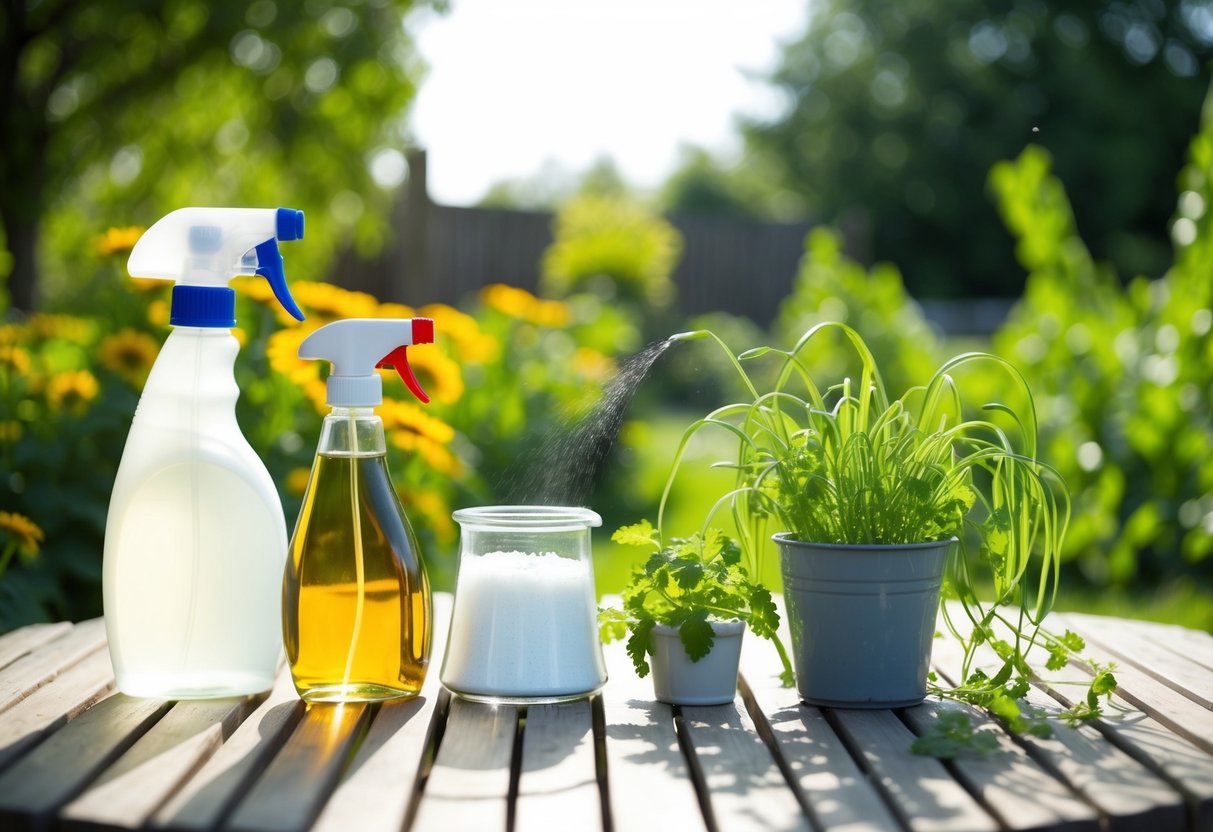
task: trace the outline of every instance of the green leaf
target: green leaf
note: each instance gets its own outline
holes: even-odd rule
[[[768,589],[762,586],[755,586],[750,590],[749,600],[750,614],[748,623],[755,634],[764,638],[774,638],[780,624],[780,620],[777,608]]]
[[[623,611],[613,608],[599,608],[598,619],[600,638],[605,644],[624,638],[627,633],[627,626],[630,620],[629,616]]]
[[[670,572],[674,580],[680,589],[686,591],[694,589],[700,582],[704,574],[703,563],[696,557],[682,556],[670,564]]]
[[[688,657],[694,662],[698,661],[709,653],[714,645],[715,637],[711,625],[707,622],[708,615],[707,611],[701,609],[693,612],[685,619],[679,628],[680,640]]]
[[[652,652],[651,631],[656,622],[651,619],[645,619],[635,622],[632,626],[632,634],[626,644],[627,652],[633,663],[638,676],[642,679],[649,674],[650,667],[646,657]]]
[[[618,544],[644,547],[653,546],[660,546],[660,537],[657,531],[646,518],[635,524],[618,528],[612,535],[611,540]]]

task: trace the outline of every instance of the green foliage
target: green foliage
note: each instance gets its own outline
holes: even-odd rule
[[[6,4],[0,15],[0,52],[11,57],[0,70],[0,87],[10,92],[5,130],[0,137],[0,207],[8,249],[15,257],[12,285],[18,305],[27,309],[32,282],[46,278],[50,297],[77,298],[82,288],[73,268],[79,253],[91,245],[90,229],[135,223],[147,225],[171,209],[192,204],[293,205],[309,212],[308,236],[286,255],[308,269],[295,269],[296,276],[314,278],[340,247],[352,241],[363,251],[376,249],[386,234],[391,194],[374,184],[369,165],[375,159],[389,167],[401,160],[403,115],[414,95],[420,67],[402,22],[412,0],[349,4],[325,0],[308,0],[304,9],[272,0],[233,4],[185,0],[163,5],[100,0],[87,3]],[[41,226],[46,232],[40,247],[50,268],[38,271],[33,258]]]
[[[910,748],[914,753],[941,759],[953,759],[966,753],[985,756],[998,750],[998,740],[992,732],[975,730],[972,722],[968,716],[960,711],[949,710],[937,713],[935,722],[927,733],[915,739]]]
[[[924,383],[939,364],[940,344],[916,303],[906,292],[898,268],[885,262],[867,269],[844,254],[842,237],[834,230],[822,226],[811,231],[805,241],[805,253],[791,293],[781,305],[774,332],[778,340],[790,342],[816,324],[832,321],[848,324],[862,336],[879,366],[888,389],[899,392]],[[822,340],[800,359],[815,377],[842,378],[854,362],[855,354],[844,345]]]
[[[983,707],[1017,731],[1032,730],[1035,719],[1022,703],[1030,673],[1027,656],[1037,642],[1045,643],[1051,667],[1062,667],[1080,645],[1071,634],[1056,638],[1039,628],[1056,597],[1060,553],[1069,517],[1069,498],[1064,482],[1037,454],[1037,422],[1032,396],[1016,367],[992,354],[966,353],[944,362],[925,386],[912,388],[896,400],[888,396],[877,361],[858,332],[843,323],[829,322],[810,328],[789,351],[763,346],[735,356],[711,331],[682,333],[679,339],[711,338],[728,355],[749,394],[747,400],[721,406],[688,427],[675,454],[658,517],[658,530],[689,441],[706,429],[722,430],[735,439],[736,457],[724,464],[736,470],[736,484],[706,513],[705,530],[719,509],[730,507],[747,559],[758,563],[772,524],[804,542],[852,544],[898,544],[957,538],[958,555],[950,559],[944,596],[958,600],[968,627],[958,625],[944,607],[948,628],[964,648],[963,685],[931,687],[934,693]],[[844,378],[827,387],[804,366],[823,334],[840,333],[860,360],[858,379]],[[976,416],[966,395],[971,378],[1003,380],[996,388],[1022,397],[1018,407],[987,399]],[[742,364],[766,356],[777,356],[780,370],[773,384],[760,391]],[[989,676],[973,663],[991,649],[1000,667]],[[995,626],[1008,635],[996,639]]]
[[[674,538],[665,546],[659,533],[646,519],[639,523],[619,528],[611,538],[615,543],[655,550],[645,563],[634,568],[631,579],[623,593],[623,610],[607,609],[600,610],[600,635],[608,642],[622,637],[625,629],[631,633],[626,647],[639,676],[645,677],[650,669],[647,657],[653,653],[651,630],[657,623],[677,629],[685,651],[692,661],[698,661],[710,652],[715,640],[710,621],[744,621],[756,635],[773,641],[783,662],[783,680],[791,685],[791,667],[785,650],[778,637],[779,616],[768,589],[752,580],[742,561],[742,552],[736,542],[713,527],[689,538]]]
[[[620,298],[652,308],[663,308],[673,299],[674,287],[671,276],[682,250],[682,236],[666,221],[635,202],[621,196],[587,195],[570,200],[557,214],[554,225],[555,240],[542,257],[542,285],[546,293],[561,296],[577,291],[592,291],[607,300]]]
[[[439,304],[415,310],[323,283],[295,281],[292,290],[308,317],[304,324],[286,323],[262,280],[237,280],[237,336],[243,345],[236,363],[238,421],[279,488],[288,524],[292,526],[312,462],[325,407],[322,363],[299,360],[297,346],[312,330],[338,317],[396,317],[422,314],[435,318],[437,344],[410,350],[410,361],[433,403],[422,409],[393,374],[385,371],[383,416],[391,475],[422,546],[432,582],[439,588],[452,586],[456,530],[450,516],[453,506],[492,501],[502,487],[503,473],[533,434],[552,430],[565,410],[594,399],[614,369],[614,354],[636,342],[635,331],[588,296],[549,302],[512,287],[488,287],[466,312]],[[140,391],[166,332],[168,284],[124,278],[115,255],[126,254],[138,233],[114,229],[107,236],[112,253],[83,255],[79,272],[105,287],[89,317],[37,314],[0,325],[0,474],[4,511],[23,514],[46,534],[37,555],[11,559],[0,578],[0,632],[36,620],[88,618],[101,614],[100,579],[104,529],[111,488]],[[612,353],[601,352],[590,344],[613,344]],[[6,550],[0,522],[0,560]]]
[[[1052,175],[1050,154],[1031,146],[1014,161],[997,164],[989,178],[1008,226],[1016,236],[1018,257],[1029,272],[1026,293],[994,340],[995,350],[1018,364],[1040,396],[1042,446],[1075,492],[1075,519],[1062,554],[1096,584],[1172,581],[1187,577],[1208,579],[1213,569],[1213,373],[1213,287],[1207,272],[1213,235],[1205,207],[1213,197],[1213,120],[1193,139],[1189,164],[1180,175],[1179,209],[1171,228],[1176,245],[1176,264],[1159,280],[1136,279],[1123,288],[1110,266],[1096,262],[1083,243],[1061,183]]]
[[[1022,277],[1012,265],[1010,245],[981,189],[986,173],[996,161],[1016,155],[1028,141],[1044,141],[1054,153],[1063,179],[1074,185],[1084,229],[1093,250],[1128,273],[1160,274],[1167,263],[1167,241],[1161,230],[1172,207],[1159,182],[1171,181],[1194,127],[1209,77],[1210,43],[1194,4],[1177,0],[1062,0],[1046,3],[1030,0],[888,3],[875,0],[832,0],[814,5],[805,36],[787,46],[771,80],[790,102],[778,119],[747,125],[747,155],[758,155],[777,171],[771,181],[797,192],[805,215],[869,232],[873,259],[897,262],[916,295],[1016,294]]]

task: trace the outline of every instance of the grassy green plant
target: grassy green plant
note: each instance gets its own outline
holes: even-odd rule
[[[1034,713],[1020,702],[1031,674],[1027,655],[1036,645],[1049,652],[1048,667],[1061,667],[1083,646],[1075,637],[1051,635],[1040,627],[1056,598],[1061,550],[1070,513],[1068,492],[1059,474],[1037,456],[1035,404],[1021,373],[1005,359],[986,353],[964,353],[943,363],[925,386],[912,387],[895,400],[888,395],[876,360],[858,332],[844,324],[829,321],[810,328],[789,351],[764,346],[735,356],[710,330],[680,334],[680,340],[711,338],[729,355],[750,399],[720,407],[688,427],[676,452],[659,513],[658,531],[688,443],[703,429],[725,430],[736,439],[737,456],[723,464],[736,470],[736,483],[705,515],[705,530],[720,509],[731,509],[745,555],[757,565],[773,531],[789,531],[796,539],[817,543],[917,543],[958,538],[948,566],[944,596],[958,601],[963,618],[943,607],[948,628],[964,647],[963,683],[950,688],[934,683],[931,692],[986,708],[1018,731],[1034,725]],[[829,387],[817,383],[803,358],[832,333],[844,339],[858,359],[857,379],[843,378]],[[986,402],[975,412],[964,395],[969,375],[1002,377],[1016,407],[1002,402]],[[742,364],[766,356],[778,357],[781,368],[769,390],[760,391]],[[1098,667],[1092,690],[1104,694],[1114,682],[1107,668]],[[1097,697],[1067,715],[1078,719],[1099,713]],[[990,647],[1001,664],[991,673],[977,666]]]
[[[623,610],[605,608],[599,611],[600,631],[604,641],[613,641],[630,632],[626,648],[640,678],[650,671],[647,657],[653,653],[652,629],[659,623],[677,629],[685,651],[692,661],[698,661],[710,652],[716,639],[710,621],[744,621],[756,635],[773,641],[782,662],[785,683],[791,684],[792,671],[788,655],[777,635],[780,619],[768,589],[751,579],[738,544],[717,529],[707,528],[692,537],[664,541],[648,520],[616,530],[612,538],[616,543],[654,549],[647,562],[634,568],[630,581],[623,593]]]

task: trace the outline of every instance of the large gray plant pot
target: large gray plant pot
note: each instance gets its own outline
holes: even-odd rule
[[[650,657],[655,695],[659,702],[684,705],[713,705],[729,703],[735,699],[742,639],[746,625],[740,621],[711,622],[715,637],[713,647],[707,655],[694,662],[687,655],[676,628],[658,624],[652,629],[653,653]]]
[[[924,699],[943,571],[952,541],[899,545],[810,544],[779,534],[774,537],[780,548],[785,601],[793,645],[793,661],[798,691],[805,703],[848,708],[887,708],[915,706]]]

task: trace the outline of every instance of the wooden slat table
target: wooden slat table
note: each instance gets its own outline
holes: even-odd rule
[[[739,696],[727,707],[672,707],[654,702],[649,681],[636,679],[619,644],[606,649],[611,679],[600,696],[574,703],[523,708],[488,706],[451,698],[431,671],[421,698],[400,704],[303,707],[285,673],[265,697],[186,702],[134,699],[115,693],[101,623],[37,625],[0,637],[0,829],[363,830],[662,830],[913,830],[919,832],[1002,830],[1213,830],[1213,635],[1156,624],[1070,614],[1050,622],[1082,633],[1096,658],[1116,661],[1121,688],[1106,719],[1074,728],[1059,725],[1051,738],[1013,737],[981,714],[971,714],[999,743],[993,755],[943,762],[910,754],[910,741],[955,704],[935,701],[900,711],[853,711],[807,707],[777,682],[771,645],[751,638],[745,647]],[[1029,696],[1042,709],[1058,711],[1077,693],[1082,669],[1047,674]],[[956,673],[959,657],[948,641],[938,640],[933,663],[944,678]],[[434,668],[439,667],[451,598],[438,595]]]

